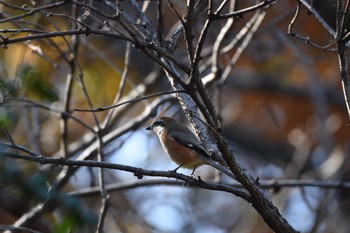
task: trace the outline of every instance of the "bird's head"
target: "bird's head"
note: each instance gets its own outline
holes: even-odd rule
[[[156,119],[155,119],[150,126],[147,127],[146,130],[151,130],[158,134],[163,130],[173,124],[176,123],[176,120],[172,118],[168,117],[160,117]]]

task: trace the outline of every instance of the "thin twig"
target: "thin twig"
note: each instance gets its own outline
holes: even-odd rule
[[[293,17],[288,26],[287,33],[287,35],[289,35],[303,41],[303,42],[312,46],[323,50],[332,52],[336,52],[336,50],[330,47],[335,44],[336,40],[334,40],[327,44],[322,46],[314,42],[308,37],[306,37],[294,32],[293,27],[294,29],[294,25],[300,14],[300,5],[301,5],[300,1],[298,1],[295,13]]]
[[[69,71],[67,75],[66,80],[63,103],[63,111],[68,112],[70,108],[72,94],[73,82],[73,78],[75,74],[76,70],[78,52],[80,43],[80,38],[76,35],[71,35],[72,46],[68,46],[70,50],[71,55],[68,59]],[[61,138],[60,147],[64,157],[68,158],[68,117],[64,115],[61,115],[60,125],[61,127]],[[76,5],[73,5],[72,13],[72,17],[76,18],[78,13],[78,9]],[[77,30],[78,25],[73,23],[72,28],[73,30]],[[69,45],[69,43],[65,39],[66,44]]]
[[[140,97],[122,102],[111,106],[105,107],[101,107],[94,109],[79,109],[77,108],[70,111],[91,112],[98,112],[107,110],[121,106],[127,104],[129,104],[141,101],[142,100],[146,100],[150,98],[160,96],[172,94],[181,93],[186,93],[186,91],[184,90],[174,90],[170,91],[166,91],[152,94]]]
[[[122,96],[125,86],[127,77],[129,72],[130,53],[131,49],[131,44],[128,42],[127,42],[125,50],[124,61],[124,66],[123,70],[119,84],[118,91],[116,95],[114,102],[113,100],[114,105],[117,104]],[[102,128],[106,128],[110,124],[110,120],[111,120],[115,110],[115,108],[112,108],[111,111],[109,111],[102,125]]]
[[[99,177],[99,188],[101,199],[101,205],[100,209],[98,222],[96,230],[97,233],[103,232],[103,229],[105,218],[107,214],[110,204],[110,197],[106,188],[106,185],[103,167],[99,167],[98,171]],[[98,162],[104,162],[104,157],[105,159],[103,148],[104,148],[104,144],[102,139],[102,135],[99,134],[97,137],[97,141],[98,147],[97,156]]]
[[[34,8],[29,8],[28,6],[24,7],[17,7],[13,5],[9,5],[6,1],[0,1],[0,4],[2,4],[9,7],[18,9],[19,10],[25,11],[28,12],[20,15],[19,15],[2,19],[1,18],[0,23],[11,22],[16,20],[17,19],[23,18],[34,14],[38,12],[52,8],[55,8],[70,3],[66,1],[60,1],[45,5],[40,7]]]
[[[216,20],[228,18],[233,17],[241,17],[245,14],[250,12],[254,12],[255,11],[271,5],[278,1],[279,0],[263,0],[263,1],[255,5],[239,10],[229,13],[220,15],[215,13],[211,16],[212,18],[212,20]]]
[[[247,23],[246,26],[250,26],[251,27],[242,29],[240,33],[242,32],[242,36],[243,38],[243,34],[245,36],[241,44],[237,49],[236,53],[233,55],[229,63],[226,67],[221,77],[220,82],[221,85],[225,83],[228,78],[231,71],[233,67],[238,60],[240,56],[246,48],[251,40],[254,34],[255,33],[262,22],[267,12],[263,11],[261,12],[256,12],[255,14],[249,22],[253,23],[251,25]],[[236,39],[238,43],[238,38],[240,39],[241,37],[237,37]]]
[[[81,125],[85,128],[91,131],[91,132],[95,132],[95,130],[90,126],[86,123],[80,119],[74,116],[70,113],[69,112],[65,112],[55,109],[51,107],[37,102],[32,100],[24,99],[10,98],[8,98],[4,100],[3,105],[8,105],[12,106],[16,105],[17,106],[30,107],[34,107],[49,111],[49,112],[54,113],[55,113],[59,116],[64,115],[67,117],[71,118],[73,120],[77,123]]]
[[[223,42],[223,40],[227,35],[227,34],[233,26],[235,21],[234,18],[229,18],[226,22],[226,23],[222,28],[215,42],[212,50],[211,67],[212,78],[213,80],[219,76],[219,72],[221,71],[221,67],[219,67],[219,61],[220,49]],[[231,0],[230,10],[235,10],[236,0],[233,0],[232,2]]]
[[[18,227],[11,225],[6,225],[0,224],[0,230],[6,231],[10,231],[12,233],[20,232],[37,233],[41,233],[43,232],[35,230],[25,227]]]
[[[164,29],[164,11],[163,0],[159,0],[158,3],[157,18],[157,38],[159,43],[161,44],[163,43]]]
[[[13,144],[14,144],[13,138],[12,137],[10,133],[6,127],[3,127],[4,130],[8,138],[12,145]]]

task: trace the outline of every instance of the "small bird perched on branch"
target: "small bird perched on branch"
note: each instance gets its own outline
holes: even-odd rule
[[[145,129],[147,130],[151,130],[156,133],[164,149],[172,161],[179,165],[175,170],[175,171],[181,167],[189,169],[193,169],[192,174],[194,174],[195,169],[199,166],[206,164],[211,166],[215,168],[230,177],[236,180],[235,175],[223,166],[213,161],[210,156],[202,146],[200,142],[192,131],[184,125],[180,123],[173,118],[167,117],[158,117],[152,124]]]

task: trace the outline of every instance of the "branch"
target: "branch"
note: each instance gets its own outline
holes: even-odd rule
[[[309,0],[298,0],[298,2],[302,3],[313,15],[323,26],[329,33],[335,37],[336,37],[336,33],[324,20],[318,13],[314,8],[308,1]]]
[[[191,90],[191,98],[184,95],[178,94],[179,101],[187,117],[196,131],[197,135],[202,139],[202,135],[205,139],[205,143],[214,141],[210,139],[210,134],[207,134],[206,126],[200,119],[199,111],[195,111],[198,107],[211,127],[212,127],[216,134],[216,141],[219,148],[223,155],[223,157],[231,169],[238,179],[248,191],[252,199],[253,206],[260,214],[266,223],[276,232],[297,232],[290,225],[281,215],[276,207],[273,205],[259,185],[248,172],[243,169],[240,164],[236,161],[228,147],[227,143],[223,136],[219,132],[221,131],[219,121],[212,103],[206,89],[204,88],[203,84],[199,78],[198,67],[198,63],[200,56],[202,45],[206,36],[207,31],[210,24],[210,20],[207,20],[201,34],[194,57],[194,61],[191,68],[191,72],[190,76],[192,85],[186,88]],[[179,71],[175,69],[174,64],[171,63],[162,58],[165,64],[167,64],[176,76],[174,77],[166,71],[169,80],[174,89],[178,90],[185,87],[180,85],[175,77],[178,77]],[[200,88],[199,92],[202,99],[200,99],[197,92],[198,88]]]
[[[346,55],[346,45],[347,41],[344,38],[348,32],[347,32],[345,24],[345,20],[349,6],[349,0],[348,0],[346,4],[345,11],[343,10],[342,1],[337,1],[337,9],[336,26],[337,28],[335,37],[337,41],[338,51],[338,57],[339,65],[341,80],[343,91],[344,98],[349,118],[350,118],[350,85],[349,74],[348,63]]]
[[[35,156],[28,156],[23,154],[4,151],[3,150],[2,155],[10,158],[21,159],[34,162],[41,164],[53,164],[62,166],[75,167],[88,167],[109,169],[118,170],[129,172],[134,174],[138,179],[142,179],[144,176],[173,178],[184,181],[187,186],[194,186],[203,188],[211,190],[223,191],[231,193],[249,202],[251,201],[249,196],[246,192],[230,186],[219,184],[213,184],[204,182],[200,179],[196,179],[191,176],[186,175],[172,171],[164,171],[148,170],[137,167],[130,166],[112,163],[103,162],[92,160],[76,160],[61,158],[48,158],[38,154],[31,152],[32,155],[35,154]],[[10,148],[14,146],[6,143],[0,142],[0,146]],[[19,149],[19,147],[15,149]]]
[[[88,35],[90,32],[90,30],[86,28],[84,29],[72,30],[60,31],[54,32],[42,33],[34,35],[30,35],[21,37],[13,38],[9,39],[9,38],[2,37],[2,40],[0,41],[0,45],[4,46],[5,48],[10,44],[26,41],[30,40],[45,39],[53,37],[58,37],[70,35]]]
[[[346,190],[350,189],[350,182],[340,181],[331,181],[309,180],[261,180],[260,185],[265,189],[272,189],[276,194],[284,188],[291,188],[312,187],[324,189],[335,189]],[[157,186],[161,185],[170,186],[183,186],[183,181],[164,179],[152,179],[146,180],[138,180],[130,181],[119,183],[115,183],[106,185],[106,189],[110,192],[114,192],[123,191],[140,187]],[[69,192],[68,195],[83,197],[89,197],[94,196],[99,194],[99,187],[96,186],[77,190]],[[234,183],[232,184],[221,184],[230,187],[244,189],[243,185],[238,183]]]

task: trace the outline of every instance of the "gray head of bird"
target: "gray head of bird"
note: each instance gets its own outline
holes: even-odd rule
[[[175,119],[168,117],[160,117],[158,118],[152,122],[152,124],[145,129],[147,130],[151,130],[157,134],[159,134],[163,129],[164,131],[165,126],[169,127],[170,126],[177,123]]]

